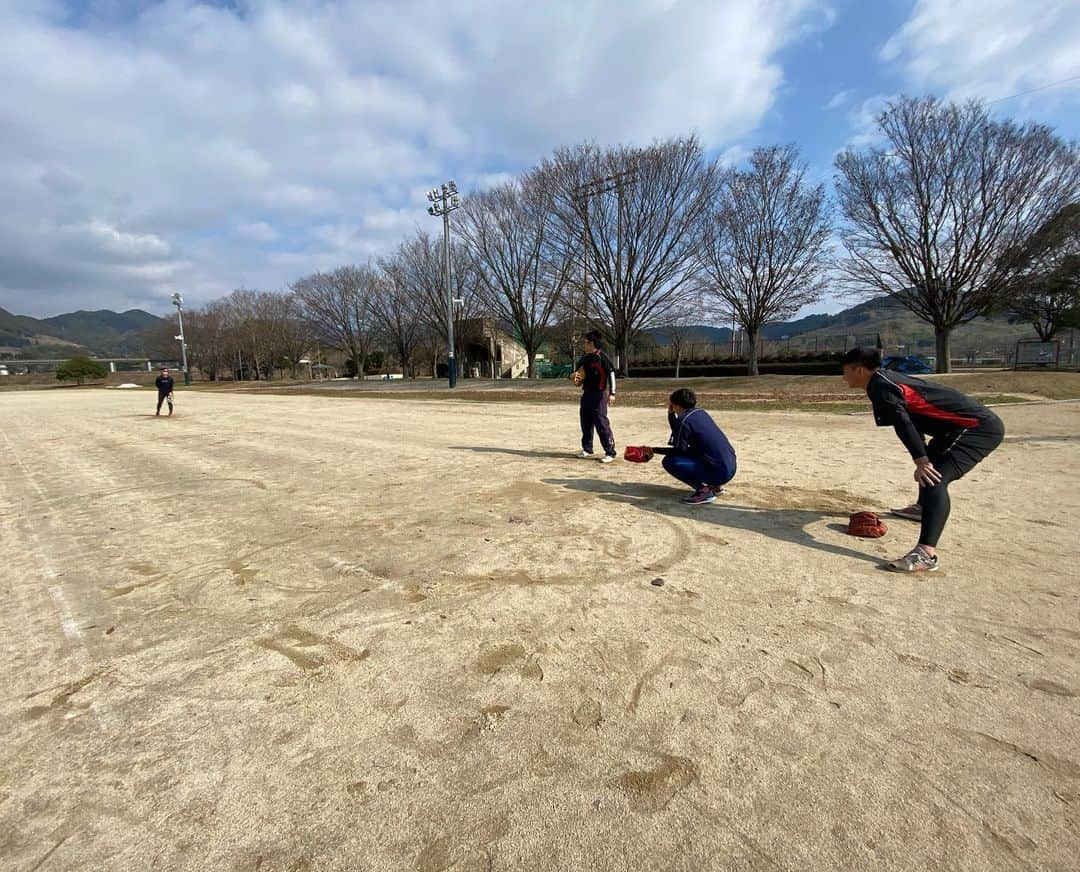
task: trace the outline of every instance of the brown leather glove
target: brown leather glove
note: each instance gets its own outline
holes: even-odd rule
[[[867,511],[854,513],[850,516],[847,531],[849,535],[866,538],[878,538],[884,536],[888,530],[887,526],[881,521],[877,514]]]

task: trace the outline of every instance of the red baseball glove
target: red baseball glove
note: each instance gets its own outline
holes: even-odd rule
[[[654,450],[648,446],[627,446],[624,451],[624,460],[637,463],[645,463],[651,460],[654,455]]]
[[[866,538],[878,538],[884,536],[887,532],[888,528],[875,513],[867,511],[854,513],[850,516],[847,531],[849,535]]]

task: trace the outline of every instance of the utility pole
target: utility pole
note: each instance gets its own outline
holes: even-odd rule
[[[179,335],[175,337],[181,343],[182,363],[182,368],[184,375],[184,381],[186,386],[190,386],[191,382],[191,377],[187,359],[187,355],[186,351],[187,347],[184,334],[182,315],[183,298],[179,292],[172,294],[172,302],[176,306],[178,314],[179,331]]]
[[[614,274],[614,293],[617,300],[621,301],[623,296],[622,253],[622,234],[624,191],[625,187],[637,183],[637,167],[604,176],[592,178],[572,189],[571,199],[583,222],[583,300],[585,313],[586,331],[588,327],[589,309],[588,286],[588,240],[591,236],[589,228],[589,202],[593,197],[615,192],[617,200],[616,231],[616,260]],[[616,359],[616,368],[621,363]]]
[[[448,387],[455,388],[457,381],[454,329],[454,300],[452,292],[449,213],[461,205],[455,180],[450,180],[439,187],[428,192],[427,197],[432,204],[427,211],[432,216],[443,217],[444,239],[444,265],[443,269],[447,303],[448,369]]]

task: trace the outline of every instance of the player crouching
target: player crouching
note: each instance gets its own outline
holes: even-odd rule
[[[668,418],[671,429],[670,450],[663,459],[662,465],[669,474],[693,488],[693,493],[681,500],[690,505],[699,505],[714,502],[717,494],[723,491],[723,486],[733,478],[736,472],[736,455],[731,443],[708,413],[697,407],[697,396],[692,390],[684,388],[672,393],[669,398]]]
[[[999,417],[975,400],[947,386],[881,370],[881,354],[877,349],[856,347],[842,357],[843,379],[850,388],[867,390],[877,426],[892,426],[915,464],[914,477],[919,486],[921,529],[918,545],[906,555],[887,564],[891,570],[906,572],[936,571],[939,567],[937,545],[950,513],[951,505],[948,487],[991,453],[1004,440],[1004,426]],[[932,437],[927,445],[924,434]]]

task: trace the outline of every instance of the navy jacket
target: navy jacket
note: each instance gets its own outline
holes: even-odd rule
[[[685,411],[679,418],[669,411],[668,417],[672,432],[669,442],[675,452],[696,458],[714,466],[721,466],[733,473],[736,467],[736,457],[734,449],[726,436],[707,412],[698,408]]]
[[[163,377],[159,375],[155,381],[156,386],[159,393],[164,395],[171,394],[174,389],[174,381],[172,377]]]

